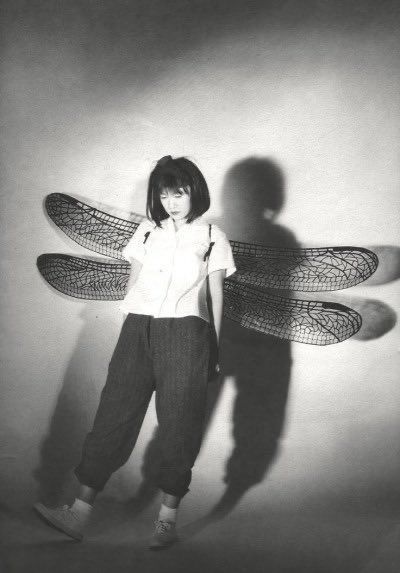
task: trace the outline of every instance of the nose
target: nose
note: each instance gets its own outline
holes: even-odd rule
[[[167,202],[167,206],[169,210],[173,210],[175,206],[175,201],[174,197],[169,196]]]

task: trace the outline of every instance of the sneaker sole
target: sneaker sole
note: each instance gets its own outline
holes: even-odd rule
[[[155,551],[164,550],[169,548],[176,543],[180,541],[178,537],[177,538],[170,541],[164,543],[152,542],[149,544],[148,549],[151,551]]]
[[[36,503],[33,507],[36,512],[42,517],[47,524],[49,524],[59,531],[64,533],[70,537],[77,541],[82,541],[83,537],[83,534],[79,532],[73,530],[58,521],[47,509],[44,505],[40,503]]]

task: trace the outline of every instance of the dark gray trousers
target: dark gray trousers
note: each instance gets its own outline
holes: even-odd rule
[[[186,495],[191,479],[191,471],[199,451],[201,442],[206,401],[210,340],[210,325],[199,317],[191,316],[180,318],[155,318],[145,315],[129,314],[124,323],[109,366],[107,380],[102,392],[92,431],[88,435],[83,446],[82,459],[75,472],[80,482],[99,491],[103,489],[111,474],[127,461],[135,445],[152,393],[156,390],[156,405],[162,458],[158,484],[162,491],[180,497]]]

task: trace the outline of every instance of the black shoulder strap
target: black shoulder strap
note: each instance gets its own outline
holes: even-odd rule
[[[151,232],[152,231],[147,231],[144,235],[143,245],[144,244],[145,244]],[[154,229],[157,227],[155,226],[152,228]]]
[[[212,250],[213,244],[214,246],[214,241],[211,241],[212,224],[209,224],[209,237],[210,241],[208,250],[207,251],[204,256],[204,262],[210,255]],[[144,235],[143,245],[144,244],[145,244],[148,239],[149,235],[150,235],[150,231],[147,231]]]
[[[214,243],[215,242],[211,241],[211,236],[212,226],[213,225],[209,224],[209,237],[210,241],[209,243],[209,247],[204,256],[203,260],[206,261],[206,259],[208,259],[211,253]]]

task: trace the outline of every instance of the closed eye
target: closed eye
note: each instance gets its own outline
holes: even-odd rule
[[[166,192],[161,192],[160,194],[160,198],[163,199],[167,199],[169,195],[175,198],[180,198],[184,196],[185,195],[190,194],[186,190],[182,188],[183,189],[177,189],[170,193]]]
[[[173,197],[176,198],[180,198],[185,194],[182,192],[177,192],[170,195]],[[160,194],[160,198],[165,199],[169,198],[168,197],[168,195],[166,194]]]

